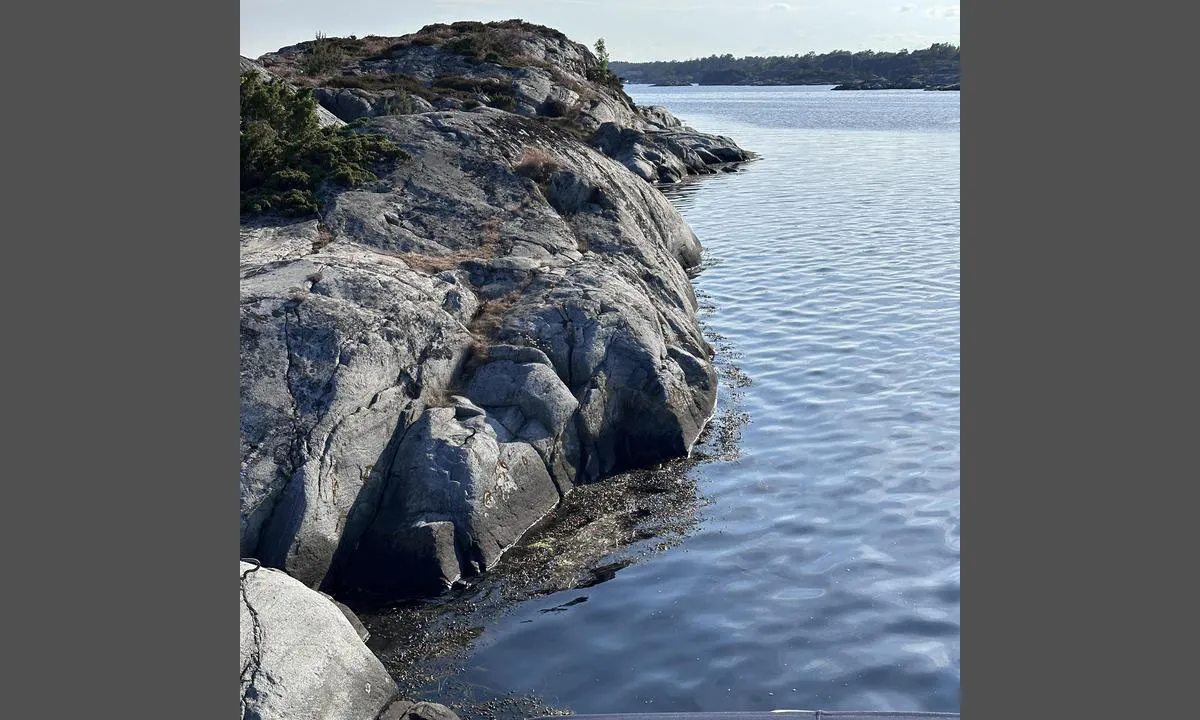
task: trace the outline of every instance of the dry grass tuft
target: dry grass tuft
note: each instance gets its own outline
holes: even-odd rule
[[[317,252],[331,243],[335,240],[335,235],[327,228],[322,224],[318,224],[317,229],[317,237],[312,244],[312,251]]]
[[[470,351],[463,364],[459,377],[468,378],[487,361],[491,345],[497,338],[498,332],[508,311],[522,295],[522,291],[518,289],[498,298],[483,301],[468,326],[468,330],[471,334]]]
[[[427,274],[434,274],[456,268],[460,263],[470,260],[487,260],[496,256],[499,249],[500,230],[502,223],[497,217],[484,222],[482,227],[483,241],[479,247],[459,250],[444,254],[435,254],[415,252],[396,252],[377,250],[377,253],[400,259],[413,270]]]
[[[534,146],[528,146],[524,148],[522,158],[513,169],[516,173],[530,178],[539,183],[547,181],[552,173],[558,170],[560,166],[558,160],[544,149]]]
[[[482,341],[489,341],[495,338],[497,332],[502,324],[504,316],[508,311],[522,295],[521,290],[515,290],[501,297],[482,301],[468,328],[474,337]]]
[[[416,253],[396,253],[395,257],[402,259],[411,269],[427,274],[435,274],[455,268],[463,261],[479,258],[480,252],[473,250],[460,250],[444,255],[439,255]]]

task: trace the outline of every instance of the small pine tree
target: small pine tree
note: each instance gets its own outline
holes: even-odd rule
[[[608,55],[604,39],[601,37],[596,42],[594,47],[601,70],[603,74],[607,75],[609,71],[608,65],[609,63],[609,55]]]

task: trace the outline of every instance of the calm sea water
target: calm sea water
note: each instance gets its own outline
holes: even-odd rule
[[[637,103],[663,105],[696,129],[727,135],[763,157],[736,173],[704,178],[668,192],[705,245],[706,268],[694,279],[726,379],[739,377],[738,388],[723,387],[719,411],[740,418],[736,455],[701,464],[691,471],[707,503],[684,541],[619,571],[607,582],[522,603],[482,631],[472,644],[462,682],[537,696],[578,713],[802,709],[959,711],[960,707],[959,296],[959,93],[893,91],[833,92],[826,88],[629,87]]]

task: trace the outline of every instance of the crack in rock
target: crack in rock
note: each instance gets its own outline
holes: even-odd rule
[[[240,681],[243,687],[243,692],[241,702],[241,715],[244,719],[247,714],[247,706],[248,698],[255,690],[254,686],[261,668],[263,630],[256,610],[250,602],[246,592],[246,577],[262,568],[261,563],[255,559],[242,559],[242,562],[253,564],[253,568],[241,574],[240,583],[240,591],[243,602],[252,618],[253,632],[253,645],[247,663],[241,668]]]

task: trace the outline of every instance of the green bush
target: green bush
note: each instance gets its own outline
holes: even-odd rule
[[[374,75],[336,76],[324,81],[323,85],[327,87],[340,88],[356,88],[374,92],[390,90],[403,92],[428,99],[434,99],[437,95],[415,78],[397,73],[385,75]]]
[[[490,97],[488,104],[492,107],[510,112],[515,112],[518,105],[516,98],[510,95],[499,95]]]
[[[465,36],[446,43],[443,47],[447,50],[462,55],[475,55],[480,49],[480,48],[474,36]]]
[[[496,78],[486,77],[467,77],[456,75],[446,75],[435,78],[432,82],[433,87],[469,92],[506,93],[512,94],[511,84]]]
[[[241,210],[250,214],[270,212],[288,215],[307,215],[318,211],[317,191],[325,181],[345,187],[355,187],[377,179],[371,169],[375,165],[408,157],[395,144],[382,136],[356,132],[351,128],[321,128],[315,117],[316,102],[309,90],[294,90],[278,80],[265,81],[253,71],[246,71],[240,78],[241,117],[240,158]]]
[[[302,60],[302,69],[309,77],[334,70],[341,66],[346,61],[346,53],[347,49],[360,50],[363,45],[362,41],[350,41],[337,38],[331,39],[322,33],[318,32],[314,40],[307,50],[306,54]]]

